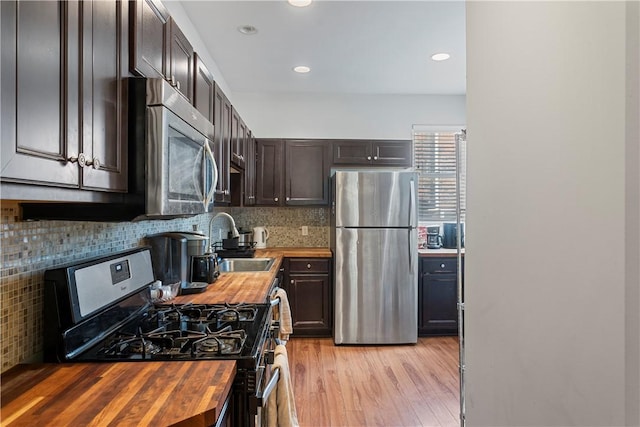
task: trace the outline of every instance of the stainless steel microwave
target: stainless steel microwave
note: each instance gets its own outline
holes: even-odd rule
[[[129,113],[130,139],[130,153],[134,159],[134,175],[130,177],[130,192],[144,199],[145,213],[142,217],[148,219],[187,216],[209,212],[213,206],[215,189],[217,185],[218,170],[213,153],[213,139],[214,127],[188,100],[164,79],[131,78],[129,86],[130,109]]]

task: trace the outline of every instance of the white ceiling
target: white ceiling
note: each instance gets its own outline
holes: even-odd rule
[[[239,1],[181,1],[182,5],[233,92],[304,92],[380,94],[465,94],[465,10],[464,1],[341,1],[315,0],[310,6],[302,8],[291,6],[285,0]],[[435,52],[449,52],[452,58],[442,62],[434,62],[428,57]],[[237,27],[251,25],[259,29],[257,34],[248,36],[240,33]],[[291,69],[296,65],[308,65],[313,70],[307,74],[296,74]]]

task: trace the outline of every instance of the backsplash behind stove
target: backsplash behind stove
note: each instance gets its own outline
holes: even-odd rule
[[[18,221],[19,207],[16,203],[2,201],[1,211],[0,248],[1,267],[0,272],[0,349],[1,373],[19,363],[39,359],[42,349],[43,317],[43,273],[49,268],[93,257],[105,255],[140,246],[146,235],[174,230],[189,231],[194,224],[207,233],[211,214],[206,214],[184,219],[113,223],[65,221]],[[329,208],[253,208],[218,208],[215,212],[224,211],[233,215],[237,225],[249,229],[256,226],[266,226],[270,233],[267,247],[329,247]],[[301,236],[301,228],[308,225],[309,236]]]

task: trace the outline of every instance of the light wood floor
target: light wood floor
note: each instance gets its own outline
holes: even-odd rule
[[[459,396],[458,337],[435,337],[431,338],[420,338],[417,345],[372,346],[335,346],[332,339],[293,338],[286,344],[293,383],[298,419],[301,427],[359,426],[459,426]]]

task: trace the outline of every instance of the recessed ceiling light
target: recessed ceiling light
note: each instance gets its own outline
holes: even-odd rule
[[[300,65],[302,66],[297,66],[293,68],[294,71],[298,73],[308,73],[311,71],[310,67]]]
[[[309,6],[312,2],[312,0],[288,0],[288,3],[293,6],[300,7],[304,7]]]
[[[436,53],[431,56],[431,59],[435,61],[442,61],[446,60],[450,58],[450,54],[446,53]]]
[[[258,32],[257,28],[251,25],[244,25],[239,27],[238,26],[238,31],[246,35],[252,35],[257,33]]]

